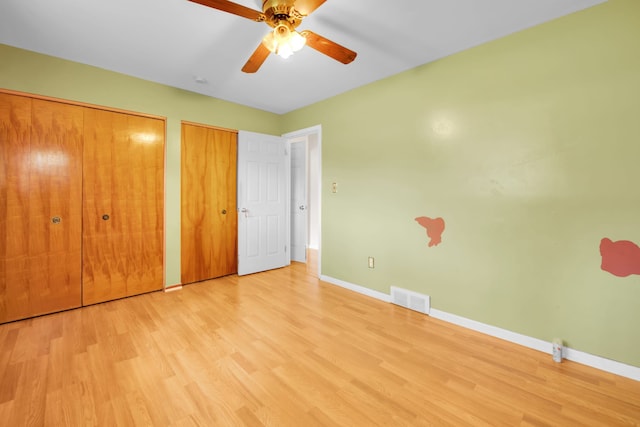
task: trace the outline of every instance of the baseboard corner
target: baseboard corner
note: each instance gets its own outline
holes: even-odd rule
[[[169,292],[177,291],[182,289],[182,284],[176,284],[174,285],[173,285],[165,287],[163,291],[166,293]]]

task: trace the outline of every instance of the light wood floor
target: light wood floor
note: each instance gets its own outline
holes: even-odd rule
[[[148,294],[0,326],[0,426],[101,426],[297,426],[627,426],[640,424],[640,383],[570,362],[553,363],[550,356],[511,344],[321,282],[304,264],[241,278],[233,276],[187,286],[177,292]]]

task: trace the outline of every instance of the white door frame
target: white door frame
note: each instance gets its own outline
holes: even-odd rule
[[[289,140],[307,136],[307,145],[310,137],[317,137],[317,159],[318,171],[317,176],[308,176],[307,180],[315,180],[316,182],[319,193],[317,200],[317,206],[312,206],[313,202],[309,199],[309,208],[317,210],[314,216],[317,220],[318,240],[318,256],[317,261],[318,277],[321,277],[322,237],[321,229],[322,221],[321,215],[322,191],[322,130],[321,125],[316,125],[314,126],[291,132],[281,135]],[[311,220],[312,215],[309,215],[308,220]],[[307,148],[307,152],[309,152],[308,147]]]
[[[308,136],[292,138],[288,140],[290,148],[291,169],[291,215],[290,219],[291,227],[291,238],[290,251],[291,261],[307,263],[307,250],[309,246],[309,208],[308,194],[309,186],[307,181],[309,176],[308,165],[309,161],[308,156]]]

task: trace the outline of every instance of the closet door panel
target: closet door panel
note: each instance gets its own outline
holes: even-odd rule
[[[117,150],[126,150],[126,139],[118,138],[116,116],[104,111],[93,109],[85,109],[85,118],[84,170],[83,211],[83,305],[126,297],[126,257],[119,251],[121,247],[120,238],[123,232],[121,210],[112,195],[116,192],[117,176],[123,172],[116,162]]]
[[[0,323],[24,317],[29,311],[29,295],[28,244],[29,240],[28,223],[25,219],[29,217],[29,155],[31,116],[31,99],[5,94],[0,94]]]
[[[2,130],[2,154],[0,231],[3,242],[0,259],[0,321],[8,321],[81,306],[81,265],[82,119],[82,108],[65,104],[11,95],[0,94]]]
[[[208,149],[209,144],[207,140],[208,128],[183,124],[181,132],[181,283],[190,283],[210,278],[208,273],[211,268],[212,250],[212,240],[208,234],[210,234],[211,224],[210,216],[206,214],[209,209],[207,201],[207,196],[212,190],[206,177],[208,159],[211,155]]]
[[[85,219],[83,257],[83,304],[89,304],[161,289],[163,282],[164,136],[164,124],[162,120],[100,110],[88,109],[85,113],[85,152],[84,215]]]
[[[235,132],[183,123],[182,128],[181,159],[181,283],[190,283],[231,274],[237,273],[237,232],[236,187],[237,136]]]
[[[81,107],[54,102],[34,99],[32,109],[29,222],[29,258],[31,310],[34,315],[81,306],[82,170],[83,120],[83,111]]]
[[[130,247],[130,263],[134,266],[129,270],[133,273],[127,283],[128,296],[160,289],[163,283],[164,219],[164,122],[160,120],[136,116],[129,116],[128,121],[133,136],[131,142],[129,151],[130,155],[129,160],[130,176],[129,187],[133,190],[128,202],[128,208],[131,214],[129,225],[132,237]]]

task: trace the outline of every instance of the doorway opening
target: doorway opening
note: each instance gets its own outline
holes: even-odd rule
[[[291,229],[292,261],[303,262],[307,264],[307,270],[319,278],[321,271],[321,198],[322,178],[321,155],[321,125],[315,126],[285,134],[284,135],[291,147]],[[304,246],[295,253],[294,246]]]

